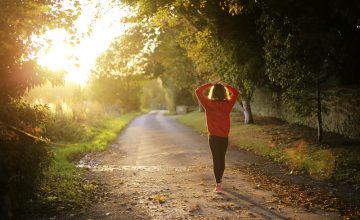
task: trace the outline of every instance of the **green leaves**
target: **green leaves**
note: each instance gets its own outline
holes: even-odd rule
[[[1,93],[0,100],[5,100],[11,97],[16,98],[22,95],[26,90],[42,83],[48,79],[52,80],[53,76],[38,68],[34,61],[29,61],[28,56],[34,48],[30,47],[31,37],[34,34],[38,34],[47,28],[56,27],[60,27],[71,28],[70,24],[76,15],[74,8],[64,9],[62,2],[56,1],[38,1],[4,0],[0,12],[0,40],[2,43],[0,47],[0,58],[2,61],[0,68],[0,89]],[[72,5],[68,1],[67,5]]]

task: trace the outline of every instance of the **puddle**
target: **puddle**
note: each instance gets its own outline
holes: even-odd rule
[[[159,166],[155,166],[135,165],[126,165],[122,166],[110,165],[101,165],[94,163],[88,164],[80,163],[75,167],[81,168],[85,168],[89,169],[93,171],[114,171],[118,170],[127,171],[144,171],[148,172],[169,171],[175,171],[179,172],[184,171],[201,171],[205,169],[209,169],[209,167],[179,167]]]
[[[86,168],[90,169],[94,171],[112,171],[116,170],[133,171],[142,171],[153,172],[160,171],[162,167],[158,166],[124,166],[106,165],[96,165],[94,166],[86,164],[80,164],[76,166],[80,168]]]
[[[76,167],[81,168],[85,168],[94,171],[114,171],[118,170],[125,171],[143,171],[150,172],[167,171],[171,171],[171,172],[175,171],[179,172],[184,171],[193,171],[198,172],[207,169],[212,169],[212,166],[171,166],[149,165],[116,165],[100,164],[102,163],[101,159],[100,161],[94,160],[89,157],[85,156],[84,158],[80,160]]]

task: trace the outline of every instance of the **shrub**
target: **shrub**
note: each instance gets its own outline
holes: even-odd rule
[[[23,100],[19,99],[3,103],[0,109],[0,219],[7,218],[17,218],[16,215],[20,214],[24,207],[25,202],[33,195],[38,182],[42,175],[44,169],[48,166],[50,159],[50,152],[43,141],[39,142],[40,139],[34,136],[41,136],[45,124],[49,117],[49,112],[47,106],[41,105],[32,106]]]
[[[49,165],[51,154],[46,145],[42,143],[37,142],[33,139],[23,134],[18,134],[17,140],[8,140],[0,139],[0,219],[5,218],[14,218],[24,210],[24,204],[33,194],[36,188],[38,181],[41,179],[43,171]]]
[[[56,118],[54,117],[47,125],[46,127],[45,136],[49,138],[53,141],[71,142],[84,140],[90,137],[91,135],[91,131],[89,131],[85,125],[70,119],[60,118]]]

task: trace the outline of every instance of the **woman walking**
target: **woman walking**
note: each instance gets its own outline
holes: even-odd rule
[[[221,193],[222,189],[222,177],[224,172],[225,166],[225,156],[228,145],[228,136],[230,128],[230,114],[231,110],[235,103],[239,93],[235,88],[229,85],[224,85],[220,83],[207,83],[197,88],[195,92],[198,99],[202,106],[204,107],[206,115],[206,122],[208,131],[209,145],[212,153],[213,159],[213,165],[214,173],[216,181],[216,186],[213,192]],[[210,88],[210,90],[208,97],[203,93]]]

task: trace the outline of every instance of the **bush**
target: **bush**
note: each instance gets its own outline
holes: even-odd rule
[[[46,129],[45,136],[56,142],[60,141],[63,142],[71,142],[84,140],[90,137],[91,135],[91,131],[84,125],[70,119],[60,118],[54,118],[52,121],[47,124]]]
[[[18,99],[1,103],[0,114],[0,219],[7,218],[16,218],[23,210],[25,202],[32,196],[41,177],[44,169],[49,165],[50,159],[50,151],[43,142],[39,142],[40,139],[34,136],[41,136],[45,124],[49,117],[48,107],[43,105],[38,105],[32,106],[22,99]]]
[[[34,194],[38,182],[41,178],[44,169],[48,167],[51,156],[50,152],[45,144],[37,142],[33,139],[23,134],[19,134],[16,140],[8,140],[0,139],[0,219],[7,218],[16,218],[24,209],[24,203]]]

